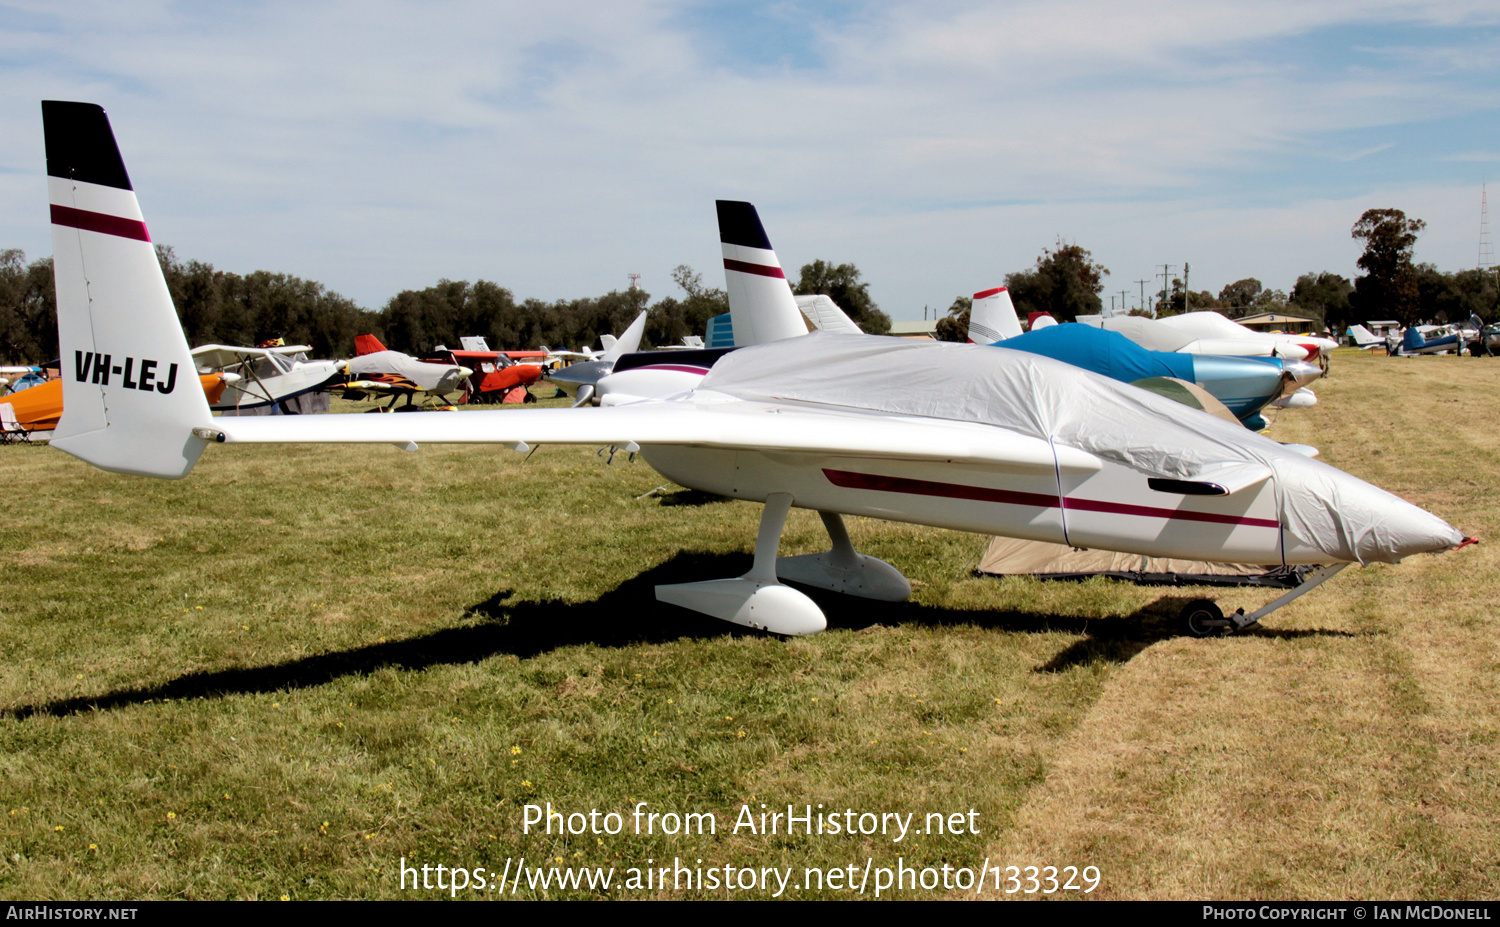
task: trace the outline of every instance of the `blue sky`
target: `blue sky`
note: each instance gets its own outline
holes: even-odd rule
[[[39,99],[98,101],[109,111],[154,239],[228,271],[279,270],[315,279],[369,307],[442,278],[496,280],[524,299],[600,295],[638,272],[653,295],[672,294],[671,268],[686,262],[721,286],[713,199],[754,201],[785,266],[820,258],[857,263],[881,308],[902,319],[997,283],[1061,237],[1086,246],[1111,272],[1106,291],[1135,293],[1156,264],[1193,264],[1192,286],[1214,290],[1246,275],[1287,290],[1303,271],[1356,272],[1350,228],[1364,208],[1395,207],[1427,222],[1416,255],[1448,271],[1474,265],[1478,244],[1480,183],[1500,180],[1500,9],[1492,2],[1105,2],[413,3],[0,2],[0,246],[48,254]]]

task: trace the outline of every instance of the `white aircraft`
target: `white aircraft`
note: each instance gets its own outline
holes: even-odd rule
[[[1302,407],[1316,403],[1316,396],[1305,387],[1322,376],[1320,367],[1312,363],[1268,356],[1224,356],[1146,349],[1120,332],[1076,324],[1032,325],[1032,330],[1022,335],[1019,320],[1006,286],[975,293],[972,303],[968,339],[971,343],[990,344],[1052,357],[1126,383],[1164,376],[1195,383],[1219,400],[1247,427],[1260,432],[1269,425],[1259,412],[1272,402],[1287,407]]]
[[[1399,331],[1396,338],[1392,340],[1375,334],[1363,325],[1359,324],[1353,324],[1348,327],[1348,332],[1354,345],[1363,350],[1371,350],[1377,347],[1393,350],[1394,346],[1399,340]]]
[[[548,380],[568,394],[576,397],[575,405],[579,406],[597,401],[596,392],[598,383],[612,372],[617,362],[622,356],[637,351],[644,334],[647,310],[642,310],[618,339],[608,334],[601,336],[602,352],[589,354],[589,359],[552,371]]]
[[[256,409],[277,404],[304,394],[322,389],[341,377],[347,365],[346,360],[308,361],[304,354],[312,348],[307,345],[298,345],[257,348],[211,344],[193,348],[192,353],[199,374],[222,373],[233,375],[219,401],[210,406],[215,411]]]
[[[657,587],[658,599],[745,625],[790,635],[821,631],[826,621],[816,604],[781,578],[884,601],[905,598],[910,585],[892,565],[854,552],[841,517],[850,514],[1151,555],[1261,563],[1331,564],[1298,588],[1258,611],[1225,617],[1206,600],[1184,610],[1190,631],[1206,635],[1248,625],[1353,562],[1385,561],[1458,547],[1467,540],[1448,523],[1350,475],[1224,421],[1055,361],[998,348],[823,333],[775,338],[768,319],[767,342],[728,354],[690,393],[613,408],[471,413],[447,416],[320,416],[214,419],[199,389],[176,388],[192,360],[103,108],[91,104],[43,102],[60,340],[65,362],[65,410],[52,444],[103,469],[164,478],[184,478],[210,443],[384,443],[415,451],[421,443],[490,443],[522,451],[538,443],[601,444],[644,456],[657,470],[685,487],[765,503],[752,570],[742,577]],[[762,233],[724,236],[730,287],[791,294]],[[793,505],[820,511],[833,543],[828,553],[777,558],[783,523]],[[106,376],[114,365],[135,372],[123,380]]]
[[[1308,335],[1263,333],[1252,330],[1214,311],[1197,311],[1156,319],[1160,324],[1177,330],[1195,339],[1197,346],[1191,353],[1230,355],[1246,355],[1264,353],[1276,357],[1325,363],[1337,344],[1334,340]],[[1251,350],[1251,345],[1268,350]]]

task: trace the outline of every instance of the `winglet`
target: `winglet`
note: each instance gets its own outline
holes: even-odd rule
[[[974,293],[970,316],[970,323],[967,338],[970,343],[988,345],[1022,335],[1021,327],[1007,288],[1003,286]]]
[[[753,205],[747,202],[721,201],[716,203],[735,346],[756,345],[807,334],[809,325],[799,309],[786,278]]]
[[[51,444],[100,468],[142,475],[179,479],[190,471],[207,443],[192,430],[212,424],[211,412],[196,379],[196,369],[104,109],[94,104],[48,101],[42,102],[53,241],[64,411]]]

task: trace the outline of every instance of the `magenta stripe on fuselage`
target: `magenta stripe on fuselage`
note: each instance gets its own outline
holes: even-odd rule
[[[54,224],[141,241],[149,243],[151,240],[144,222],[111,215],[51,204],[51,220]]]
[[[633,368],[631,370],[662,370],[697,374],[701,376],[705,376],[709,373],[709,368],[696,366],[668,364],[656,364]]]
[[[964,485],[825,469],[824,474],[833,484],[841,487],[951,498],[1044,508],[1058,508],[1058,497],[1054,495],[1011,491]],[[1271,528],[1279,528],[1279,522],[1272,520],[1072,498],[1064,499],[1064,508],[1082,511]]]

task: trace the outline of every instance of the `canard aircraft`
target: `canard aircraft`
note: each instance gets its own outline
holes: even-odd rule
[[[1158,319],[1131,316],[1078,316],[1078,322],[1119,332],[1144,347],[1153,350],[1224,356],[1265,356],[1316,362],[1325,368],[1329,356],[1337,344],[1330,340],[1308,335],[1271,334],[1254,331],[1215,312],[1197,311]]]
[[[604,378],[611,374],[620,358],[637,350],[644,334],[647,312],[643,309],[618,339],[608,335],[601,339],[605,349],[599,354],[591,354],[589,359],[556,370],[549,376],[549,381],[569,395],[576,397],[575,405],[581,406],[597,401],[596,392],[597,384]]]
[[[827,622],[817,604],[781,579],[879,600],[902,600],[911,587],[894,566],[855,552],[841,519],[848,514],[1152,555],[1205,557],[1238,562],[1329,565],[1297,589],[1255,612],[1225,617],[1207,600],[1185,610],[1189,630],[1206,635],[1248,625],[1351,562],[1396,561],[1411,554],[1449,550],[1466,541],[1453,526],[1383,490],[1233,424],[1189,411],[1167,399],[1041,357],[995,348],[841,334],[766,331],[767,342],[722,356],[696,390],[619,407],[443,415],[214,418],[198,389],[172,388],[169,371],[188,371],[192,360],[104,110],[92,104],[43,102],[66,404],[52,445],[103,469],[166,478],[186,477],[208,445],[276,442],[393,444],[414,451],[423,443],[488,443],[522,451],[543,443],[606,445],[644,458],[666,477],[692,489],[765,503],[752,568],[745,576],[657,587],[658,600],[782,635],[820,632]],[[759,222],[721,231],[729,288],[792,297]],[[778,559],[779,537],[792,506],[819,511],[833,543],[825,553]],[[137,371],[131,385],[73,375],[72,359],[107,357]]]
[[[1075,323],[1045,325],[1023,334],[1007,287],[998,287],[973,294],[968,341],[1010,348],[1057,359],[1125,383],[1133,383],[1147,378],[1168,377],[1198,384],[1227,407],[1246,427],[1261,431],[1268,424],[1260,412],[1271,403],[1291,397],[1322,376],[1322,368],[1310,362],[1264,356],[1223,356],[1146,349],[1118,332]],[[1315,402],[1312,391],[1304,391],[1307,398]]]

